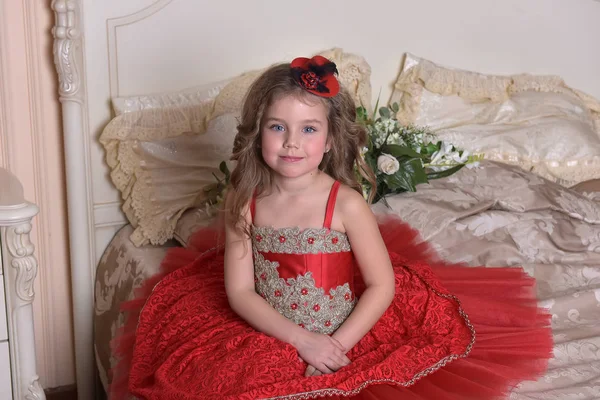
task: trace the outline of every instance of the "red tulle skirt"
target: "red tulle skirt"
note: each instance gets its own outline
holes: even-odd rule
[[[399,220],[390,219],[380,224],[380,230],[388,248],[396,276],[396,296],[388,310],[367,335],[348,354],[352,363],[333,374],[304,378],[305,366],[293,347],[256,331],[230,309],[224,290],[222,246],[214,248],[219,236],[215,230],[206,229],[195,234],[189,247],[171,249],[163,262],[161,274],[148,280],[138,294],[137,300],[124,304],[123,308],[128,314],[126,325],[114,341],[115,356],[120,360],[112,372],[111,399],[125,399],[129,394],[142,399],[307,399],[312,398],[381,400],[424,399],[454,400],[503,398],[518,382],[534,379],[545,371],[552,347],[549,316],[537,307],[533,280],[519,268],[488,268],[451,265],[440,260],[425,243],[417,243],[417,233]],[[360,293],[361,279],[357,275],[357,293]]]

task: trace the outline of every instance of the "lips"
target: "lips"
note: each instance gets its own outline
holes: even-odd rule
[[[282,156],[280,157],[283,161],[290,162],[297,162],[302,160],[303,159],[302,157],[286,156]]]

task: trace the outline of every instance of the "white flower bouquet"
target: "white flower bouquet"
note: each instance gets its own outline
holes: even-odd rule
[[[369,117],[365,108],[360,106],[357,110],[357,120],[367,128],[368,134],[368,146],[363,149],[363,156],[366,162],[373,170],[376,176],[377,187],[373,202],[377,202],[389,194],[410,191],[416,191],[417,184],[426,183],[430,180],[445,177],[453,174],[465,166],[470,167],[477,167],[483,155],[470,155],[468,151],[458,149],[451,144],[436,140],[435,135],[426,127],[402,126],[393,115],[398,112],[398,104],[394,103],[389,107],[381,107],[378,111],[379,116],[375,115]],[[371,184],[363,179],[363,195],[368,198],[372,190]]]

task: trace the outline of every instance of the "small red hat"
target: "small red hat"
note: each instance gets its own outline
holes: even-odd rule
[[[333,97],[339,92],[340,86],[338,81],[335,75],[338,74],[336,64],[324,57],[317,55],[310,59],[302,57],[294,59],[291,63],[292,74],[299,85],[309,92],[318,96],[325,97]]]

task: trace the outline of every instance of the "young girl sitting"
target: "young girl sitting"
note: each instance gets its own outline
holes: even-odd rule
[[[354,168],[371,181],[374,176],[359,154],[367,139],[365,129],[355,122],[355,104],[346,90],[338,85],[335,64],[320,56],[271,67],[254,82],[247,95],[231,159],[237,160],[224,208],[225,244],[221,245],[219,228],[198,231],[188,249],[173,249],[163,263],[164,274],[146,283],[144,294],[126,309],[144,308],[132,313],[116,350],[121,362],[115,369],[111,391],[114,399],[129,394],[142,399],[307,399],[312,398],[397,399],[491,399],[506,395],[519,381],[535,378],[545,370],[552,344],[548,317],[537,308],[532,280],[517,268],[472,268],[445,264],[423,243],[418,244],[416,232],[396,219],[377,220],[364,199]]]

